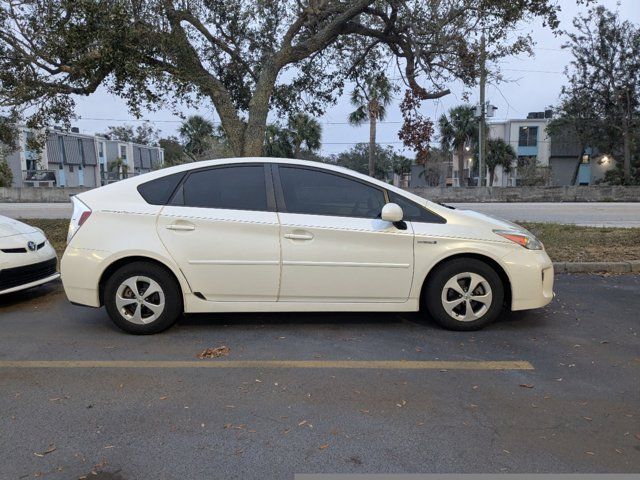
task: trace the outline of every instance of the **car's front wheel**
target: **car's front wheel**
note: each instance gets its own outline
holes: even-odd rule
[[[426,307],[435,321],[444,328],[455,330],[476,330],[485,326],[495,320],[502,310],[504,298],[504,287],[499,276],[491,266],[479,260],[471,258],[458,258],[445,263],[438,267],[430,277],[429,282],[426,286],[425,299]]]
[[[161,332],[174,324],[183,312],[183,306],[180,286],[170,273],[161,266],[145,262],[135,262],[123,266],[113,273],[105,284],[104,301],[107,312],[116,325],[127,332],[135,334],[152,334]]]

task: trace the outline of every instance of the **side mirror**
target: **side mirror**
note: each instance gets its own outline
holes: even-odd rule
[[[384,205],[381,214],[381,218],[383,221],[387,221],[395,224],[403,220],[403,213],[402,209],[398,204],[394,203],[388,203]]]

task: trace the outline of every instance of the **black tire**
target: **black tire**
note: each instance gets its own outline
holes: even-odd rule
[[[106,281],[104,291],[104,303],[109,316],[118,327],[129,333],[142,335],[159,333],[172,326],[180,317],[183,313],[183,300],[180,286],[170,271],[159,265],[149,262],[137,261],[120,267]],[[142,291],[141,300],[136,300],[138,294],[133,294],[131,288],[127,289],[122,283],[135,277],[139,277],[157,282],[162,293],[152,294],[144,300],[142,298],[146,292]],[[120,309],[117,304],[116,297],[121,286],[124,290],[120,293],[127,295],[131,302]],[[158,317],[145,323],[136,323],[137,308],[141,313],[141,322],[143,316],[147,315],[146,321],[156,315]],[[147,283],[151,289],[152,283],[141,280],[135,284],[139,293]],[[151,311],[146,305],[153,304],[157,311]],[[160,310],[161,298],[163,302],[163,308]],[[128,319],[126,313],[131,313]]]
[[[457,258],[442,264],[430,275],[424,291],[423,304],[433,319],[443,328],[459,331],[471,331],[480,329],[493,322],[501,312],[504,300],[504,286],[500,277],[494,269],[486,263],[480,260],[472,258]],[[485,283],[480,283],[473,292],[466,292],[465,287],[467,273],[470,284],[471,274],[477,274],[483,278],[491,289],[487,291]],[[454,288],[449,288],[444,292],[446,284],[452,280],[458,275],[462,276],[456,281],[464,293],[457,293]],[[454,304],[457,300],[461,302],[450,315],[445,308],[443,296],[447,298]],[[481,295],[491,294],[490,305],[485,308],[486,304],[475,301],[474,293]],[[463,320],[466,316],[468,306],[471,305],[471,316],[479,315],[477,319]],[[472,295],[467,298],[463,295]],[[466,284],[467,290],[470,285]],[[459,318],[454,318],[454,314]]]

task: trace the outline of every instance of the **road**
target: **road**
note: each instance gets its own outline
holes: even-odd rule
[[[0,479],[42,478],[66,480],[85,476],[105,480],[184,479],[293,479],[294,473],[607,472],[640,472],[640,316],[640,276],[564,276],[557,276],[557,299],[543,310],[512,314],[479,333],[443,332],[417,314],[234,314],[189,316],[165,334],[135,337],[116,330],[103,311],[71,306],[58,284],[0,299]],[[229,356],[205,361],[195,357],[203,348],[228,345]],[[493,361],[509,362],[504,370],[496,370]]]
[[[513,221],[547,222],[588,226],[631,227],[640,227],[640,203],[458,203],[453,205],[458,208],[474,210]],[[72,209],[70,204],[26,203],[0,203],[0,214],[14,218],[70,218]]]

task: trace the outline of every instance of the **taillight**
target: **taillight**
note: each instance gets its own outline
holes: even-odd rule
[[[79,199],[75,196],[71,197],[73,208],[73,213],[70,222],[69,226],[67,239],[67,243],[69,243],[78,230],[86,221],[90,216],[92,212],[90,208]]]

